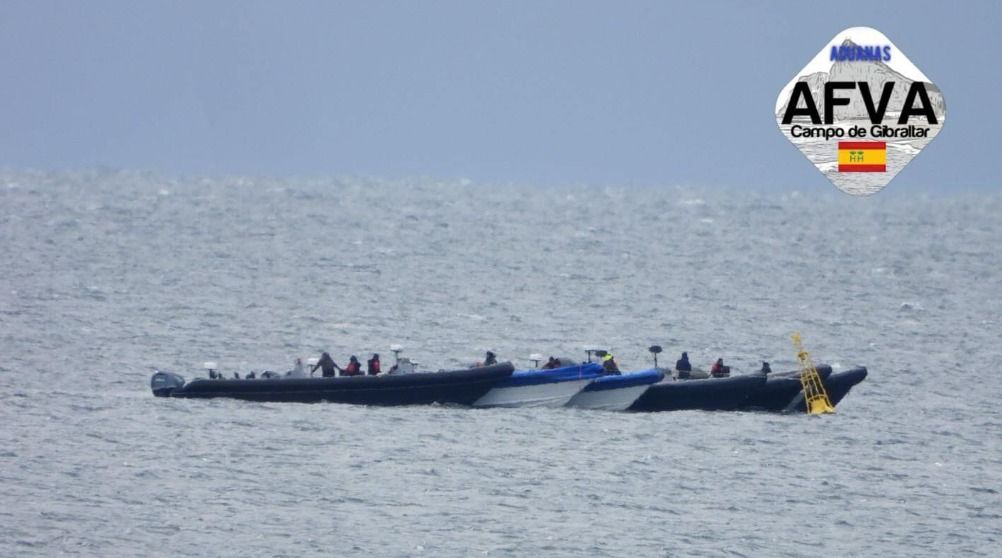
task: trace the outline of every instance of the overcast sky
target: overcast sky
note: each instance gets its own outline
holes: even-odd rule
[[[423,176],[537,184],[679,184],[758,188],[827,185],[827,180],[779,133],[772,112],[779,90],[835,34],[848,26],[873,26],[885,34],[944,92],[948,114],[943,132],[893,182],[925,189],[999,187],[1002,81],[1002,3],[996,2],[473,2],[141,2],[0,0],[0,168],[62,169],[103,166],[182,174]]]

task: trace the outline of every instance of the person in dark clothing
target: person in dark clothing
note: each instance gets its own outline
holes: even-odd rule
[[[496,355],[492,351],[487,351],[483,365],[484,366],[489,366],[496,365],[497,363]]]
[[[770,366],[768,362],[764,361],[762,363],[762,367],[760,371],[763,374],[769,375],[772,371]]]
[[[361,375],[361,366],[359,361],[356,356],[352,355],[348,364],[345,368],[341,370],[343,375],[348,376],[354,376]]]
[[[381,366],[380,362],[379,355],[374,353],[371,358],[367,361],[367,373],[374,376],[380,374],[381,370]]]
[[[690,377],[692,368],[688,358],[687,352],[683,352],[680,359],[676,363],[675,368],[678,373],[678,378],[682,379],[686,379]]]
[[[322,377],[336,377],[336,370],[340,370],[340,368],[333,360],[328,352],[323,352],[321,357],[317,363],[310,369],[311,377],[318,367],[322,369]]]
[[[561,367],[560,361],[552,356],[550,356],[546,364],[541,369],[554,369]]]
[[[620,375],[620,371],[617,364],[614,359],[612,353],[606,353],[603,357],[602,364],[605,374]]]

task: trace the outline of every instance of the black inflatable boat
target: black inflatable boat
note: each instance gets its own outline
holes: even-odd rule
[[[833,406],[838,405],[840,401],[844,398],[855,385],[863,381],[869,373],[865,367],[860,366],[844,371],[833,373],[823,381],[825,387],[830,401]],[[804,411],[804,406],[802,400],[797,410]]]
[[[391,375],[320,378],[216,379],[197,379],[188,383],[179,375],[158,370],[151,379],[151,389],[157,397],[206,398],[224,397],[253,401],[284,402],[331,402],[382,406],[419,405],[435,403],[470,405],[489,391],[494,385],[512,374],[514,368],[509,362],[492,366],[450,371]]]
[[[766,383],[766,375],[757,374],[752,375],[690,380],[669,380],[653,385],[636,400],[628,410],[646,412],[684,410],[732,410],[737,408]]]
[[[795,410],[798,404],[803,413],[803,403],[802,384],[800,378],[800,371],[769,374],[764,385],[749,397],[745,402],[740,405],[739,410],[759,410],[781,412]],[[822,364],[815,366],[823,382],[832,374],[831,366]]]

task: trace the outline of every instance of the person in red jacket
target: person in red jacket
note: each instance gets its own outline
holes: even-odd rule
[[[711,377],[718,378],[729,377],[730,373],[730,368],[724,365],[722,358],[718,358],[718,359],[712,366],[710,372]]]
[[[378,354],[374,353],[372,357],[367,362],[367,370],[368,374],[374,376],[380,374],[381,370],[380,360]]]
[[[342,375],[347,376],[354,376],[361,375],[361,366],[356,356],[352,355],[348,364],[342,370]]]

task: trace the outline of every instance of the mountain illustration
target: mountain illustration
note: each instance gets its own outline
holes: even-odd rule
[[[813,96],[821,117],[824,118],[824,85],[829,81],[852,82],[869,82],[874,105],[878,104],[885,82],[895,82],[888,105],[887,112],[896,114],[901,111],[907,92],[914,81],[894,70],[882,61],[835,61],[828,72],[818,72],[798,77],[798,81],[807,83]],[[850,104],[834,107],[836,121],[859,119],[869,119],[859,88],[851,90],[840,90],[838,96],[850,98]],[[931,83],[924,82],[934,111],[941,124],[945,115],[945,102],[939,89]],[[787,109],[789,100],[777,112],[777,118],[781,118]],[[852,47],[858,46],[847,38],[841,45]]]

